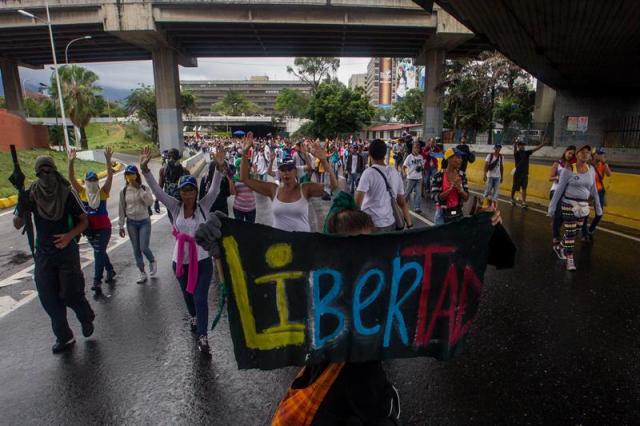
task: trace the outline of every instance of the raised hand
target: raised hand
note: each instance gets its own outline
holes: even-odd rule
[[[67,153],[69,162],[74,162],[77,157],[77,153],[75,149],[69,149],[69,150]]]
[[[323,147],[322,146],[319,140],[316,140],[313,144],[311,148],[311,152],[314,157],[319,159],[322,160],[326,160],[327,156],[327,152],[325,148]]]
[[[113,149],[110,147],[106,147],[104,151],[104,154],[106,162],[110,167],[113,153]]]
[[[144,171],[144,170],[148,170],[148,164],[152,156],[151,149],[148,147],[144,147],[142,151],[141,152],[139,159],[140,168]]]

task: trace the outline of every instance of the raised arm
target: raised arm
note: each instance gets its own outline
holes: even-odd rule
[[[215,154],[214,160],[216,164],[214,175],[211,182],[209,189],[205,196],[200,200],[200,204],[205,211],[209,211],[215,200],[218,196],[220,189],[221,183],[225,169],[224,150],[218,147]]]
[[[165,205],[165,206],[172,214],[179,211],[180,203],[177,199],[165,193],[156,181],[148,167],[148,163],[150,160],[152,155],[149,148],[145,146],[140,156],[140,169],[151,190],[157,199]]]
[[[277,186],[275,183],[265,182],[251,178],[249,174],[249,151],[253,144],[253,140],[248,137],[244,144],[240,169],[240,173],[241,181],[254,191],[265,196],[269,196],[272,200],[276,195]]]
[[[83,188],[77,181],[75,175],[74,162],[76,158],[76,151],[72,149],[68,151],[68,177],[70,182],[72,186],[76,192],[81,193]]]
[[[548,144],[549,142],[548,138],[545,138],[540,144],[530,151],[533,153],[539,150]]]
[[[104,185],[102,186],[102,190],[104,194],[108,196],[110,192],[112,185],[113,176],[112,161],[112,157],[113,151],[111,147],[107,147],[104,151],[105,158],[107,167],[107,176]]]
[[[327,160],[327,152],[317,141],[313,147],[313,155],[319,159],[325,170],[329,174],[330,180],[330,187],[332,192],[336,190],[338,186],[336,177],[332,167],[329,164]],[[306,198],[315,197],[319,197],[324,195],[324,184],[318,183],[307,183],[302,186],[303,192]]]

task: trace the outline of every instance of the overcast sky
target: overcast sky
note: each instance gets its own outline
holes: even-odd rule
[[[286,72],[287,65],[293,65],[293,58],[205,58],[198,60],[199,67],[195,68],[186,68],[180,67],[180,79],[185,80],[244,79],[254,75],[267,75],[271,79],[291,79],[296,78]],[[103,87],[122,90],[128,90],[134,88],[140,83],[153,85],[153,73],[150,61],[136,61],[134,62],[127,62],[88,64],[80,64],[97,73],[100,78],[99,85]],[[347,84],[350,76],[355,73],[365,73],[369,58],[341,58],[341,64],[337,74],[340,81]],[[31,88],[36,86],[41,82],[47,84],[52,72],[47,66],[44,70],[34,70],[26,68],[20,68],[20,76],[23,81],[27,80],[26,85]]]

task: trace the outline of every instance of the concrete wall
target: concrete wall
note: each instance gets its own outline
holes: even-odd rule
[[[578,145],[588,143],[597,146],[603,144],[605,139],[606,121],[614,117],[640,114],[640,97],[603,95],[594,95],[590,96],[573,94],[565,91],[558,91],[555,100],[554,125],[554,145],[559,146]],[[570,132],[566,130],[568,116],[589,116],[588,128],[587,132]]]
[[[9,144],[14,144],[18,150],[38,148],[49,148],[48,139],[48,130],[46,126],[32,125],[28,123],[25,119],[17,115],[11,113],[4,109],[0,109],[0,151],[10,151]]]

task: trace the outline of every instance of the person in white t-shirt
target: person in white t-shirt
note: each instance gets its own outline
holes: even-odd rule
[[[403,165],[403,169],[407,177],[406,183],[405,196],[407,202],[409,202],[413,192],[413,210],[417,213],[421,213],[421,194],[423,171],[425,162],[424,158],[420,153],[420,143],[416,141],[412,146],[412,151],[405,159]]]
[[[266,177],[268,172],[268,161],[266,155],[265,149],[261,146],[256,147],[252,163],[254,164],[255,172],[258,176],[261,181],[266,181]]]
[[[484,171],[485,172],[484,179],[486,186],[483,196],[490,199],[495,200],[498,198],[499,192],[499,186],[503,179],[503,156],[500,152],[503,145],[497,144],[494,147],[494,152],[487,155],[485,160]]]
[[[391,167],[385,165],[386,146],[383,140],[377,139],[370,143],[368,152],[373,164],[363,172],[357,187],[355,199],[359,207],[372,218],[378,232],[388,232],[396,230],[394,217],[389,193],[385,181],[389,184],[392,194],[401,208],[408,228],[414,226],[405,200],[402,179],[398,171]]]

